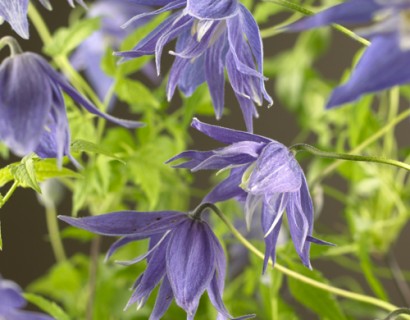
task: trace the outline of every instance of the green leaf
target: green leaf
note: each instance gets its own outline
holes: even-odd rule
[[[37,161],[34,164],[35,171],[35,175],[38,181],[41,182],[51,178],[64,177],[80,178],[81,176],[80,174],[69,169],[63,167],[59,168],[55,159],[47,159],[43,160]]]
[[[124,163],[124,161],[105,148],[101,146],[91,142],[79,139],[71,143],[71,152],[75,153],[88,152],[88,153],[101,154],[115,159],[119,161]]]
[[[40,308],[42,310],[49,314],[57,320],[70,320],[69,316],[55,303],[48,300],[40,296],[34,294],[28,293],[24,293],[23,295],[26,300]]]
[[[10,171],[14,178],[19,184],[20,186],[25,187],[29,187],[33,189],[39,193],[42,193],[35,174],[34,159],[31,157],[23,158],[20,164],[10,166]]]
[[[68,28],[61,28],[56,31],[51,42],[43,49],[45,53],[51,56],[65,55],[69,54],[72,50],[76,48],[95,31],[99,30],[100,26],[100,17],[90,19],[78,21]]]
[[[156,109],[160,107],[160,103],[158,101],[148,88],[140,82],[133,80],[125,78],[121,78],[116,81],[115,87],[115,91],[119,99],[125,102],[130,105],[133,111],[142,111],[143,109],[151,107]]]
[[[0,170],[0,187],[4,186],[6,184],[14,179],[9,166],[6,167],[1,169]]]
[[[335,320],[347,320],[341,309],[338,302],[333,295],[328,292],[311,286],[295,279],[289,277],[288,280],[289,288],[291,293],[296,300],[319,315],[325,318]],[[292,270],[300,274],[302,274],[310,278],[318,281],[322,283],[328,283],[327,279],[319,272],[315,270],[310,270],[302,265],[294,263],[290,263]]]

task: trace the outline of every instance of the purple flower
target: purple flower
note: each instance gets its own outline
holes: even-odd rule
[[[159,291],[154,309],[149,320],[160,319],[166,312],[174,297],[177,304],[187,312],[189,320],[194,318],[202,294],[206,291],[212,303],[218,311],[220,317],[232,319],[225,307],[222,300],[226,268],[226,259],[220,243],[207,223],[200,218],[201,212],[196,212],[189,214],[173,211],[147,212],[125,211],[78,219],[59,215],[60,219],[74,226],[99,234],[111,236],[122,236],[119,240],[113,244],[107,254],[108,259],[117,249],[133,241],[149,239],[149,248],[146,253],[130,261],[118,262],[127,266],[147,259],[147,267],[145,271],[137,280],[134,286],[134,291],[127,305],[137,304],[139,308],[143,306],[154,288],[161,282]],[[246,316],[237,319],[245,319],[252,316]]]
[[[34,53],[27,52],[8,57],[0,65],[0,121],[0,139],[16,154],[22,156],[34,151],[41,157],[46,158],[55,157],[60,159],[65,155],[69,155],[70,134],[62,91],[69,95],[72,99],[90,112],[113,122],[129,128],[140,127],[141,123],[119,119],[103,113],[82,96],[58,73],[40,56]]]
[[[2,18],[9,23],[15,32],[19,34],[22,38],[27,39],[29,38],[29,28],[27,16],[29,0],[2,0],[0,3],[0,18]],[[53,8],[48,0],[39,0],[42,5],[49,10]],[[75,1],[85,7],[85,3],[81,0],[77,0]],[[68,0],[69,4],[74,7],[74,0]]]
[[[244,204],[246,221],[249,226],[256,210],[261,210],[261,224],[265,237],[266,250],[263,270],[265,270],[270,256],[275,262],[275,249],[285,210],[292,239],[297,252],[306,267],[311,268],[309,257],[310,243],[329,244],[312,237],[314,216],[312,201],[303,171],[295,159],[291,151],[282,144],[276,141],[257,135],[206,124],[194,119],[191,125],[196,129],[216,140],[229,145],[223,148],[211,151],[186,151],[172,158],[168,162],[183,158],[188,160],[174,167],[179,168],[188,168],[193,171],[204,170],[231,170],[229,177],[220,183],[207,195],[203,201],[213,203],[235,198]]]
[[[177,38],[176,49],[172,54],[176,56],[175,60],[171,69],[167,89],[167,97],[171,99],[177,86],[187,96],[191,95],[201,83],[207,82],[212,98],[217,119],[222,117],[224,105],[224,69],[226,68],[229,80],[240,105],[248,131],[253,131],[252,119],[258,115],[255,104],[262,105],[264,98],[271,106],[272,100],[265,90],[263,71],[263,48],[258,26],[251,14],[243,5],[234,0],[172,0],[168,1],[160,0],[155,1],[135,0],[135,3],[155,5],[163,7],[155,11],[138,15],[129,21],[126,26],[133,24],[141,18],[177,9],[176,13],[172,14],[134,48],[131,51],[116,53],[125,58],[134,58],[142,56],[155,54],[158,74],[160,70],[160,61],[164,46],[173,39]]]
[[[105,74],[101,68],[101,61],[105,54],[107,47],[118,50],[122,41],[131,33],[125,30],[120,27],[123,23],[138,13],[148,11],[150,7],[134,4],[132,0],[100,0],[90,6],[90,8],[87,12],[87,17],[101,17],[101,29],[95,32],[79,46],[72,56],[71,61],[73,65],[76,69],[82,69],[93,86],[102,101],[113,83],[113,79]],[[144,70],[149,77],[156,79],[155,72],[152,65],[148,65]]]
[[[25,307],[27,303],[22,294],[22,290],[18,285],[13,282],[8,280],[4,280],[0,278],[0,318],[10,320],[52,320],[53,318],[44,314],[39,313],[20,310],[21,308]]]
[[[352,24],[376,21],[372,26],[357,30],[360,35],[367,37],[371,40],[371,45],[367,48],[353,72],[348,82],[336,88],[333,92],[327,104],[327,109],[356,100],[364,94],[379,91],[410,82],[410,70],[408,63],[410,56],[410,2],[406,0],[385,1],[373,0],[351,0],[330,8],[313,16],[304,19],[289,26],[288,29],[294,31],[303,30],[335,23],[343,24],[347,23]]]

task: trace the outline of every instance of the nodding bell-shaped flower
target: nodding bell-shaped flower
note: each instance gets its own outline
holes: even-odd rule
[[[69,156],[70,137],[69,128],[63,96],[63,91],[77,103],[92,113],[113,122],[128,128],[140,127],[142,123],[119,119],[103,113],[73,88],[66,79],[52,68],[45,59],[38,55],[30,52],[16,53],[5,59],[0,66],[0,139],[10,148],[12,152],[20,156],[24,156],[35,151],[41,158],[57,158],[61,161],[64,155]]]
[[[2,0],[0,3],[0,18],[2,18],[9,23],[13,30],[21,36],[22,38],[27,39],[29,38],[29,27],[27,15],[28,12],[29,0]],[[39,0],[42,5],[49,10],[53,10],[51,4],[48,0]],[[76,2],[84,7],[86,7],[83,0],[76,0]],[[74,0],[68,0],[68,3],[74,8]]]
[[[177,87],[187,96],[191,95],[200,84],[207,82],[210,91],[217,119],[222,117],[224,106],[224,87],[225,79],[224,70],[226,69],[230,83],[239,102],[248,131],[253,131],[253,118],[258,116],[255,105],[262,105],[264,99],[271,106],[273,102],[265,89],[263,71],[263,47],[258,25],[248,10],[236,0],[185,0],[157,1],[135,0],[134,3],[156,6],[162,6],[162,8],[135,16],[124,26],[130,26],[140,19],[168,11],[176,10],[153,31],[130,51],[116,53],[126,59],[155,54],[158,74],[160,73],[160,62],[163,49],[166,44],[176,38],[176,49],[170,53],[176,57],[170,72],[167,92],[168,100],[172,98]]]
[[[53,318],[44,314],[40,313],[20,310],[25,307],[27,303],[22,294],[22,290],[18,285],[11,281],[5,280],[0,277],[0,319],[13,320],[53,320]]]
[[[365,94],[387,89],[397,85],[402,85],[410,82],[410,70],[408,63],[410,56],[410,1],[406,0],[349,0],[290,25],[286,28],[291,31],[299,31],[336,23],[343,24],[359,24],[374,22],[370,27],[365,27],[357,30],[358,34],[370,39],[371,43],[362,56],[348,81],[334,90],[329,99],[326,107],[330,108],[355,101]]]
[[[179,159],[189,159],[174,167],[179,168],[188,168],[192,171],[205,170],[230,170],[230,176],[220,183],[205,197],[203,201],[213,203],[235,198],[245,205],[245,216],[248,227],[256,210],[261,210],[261,224],[265,237],[265,258],[263,270],[265,272],[270,256],[275,262],[276,246],[285,210],[292,239],[297,252],[305,266],[311,268],[309,256],[310,243],[330,244],[312,237],[313,230],[314,214],[312,201],[304,173],[289,149],[277,141],[253,134],[203,123],[194,118],[192,126],[196,129],[214,139],[229,146],[211,151],[186,151],[169,160],[169,162]]]
[[[212,303],[218,312],[218,319],[234,319],[228,312],[225,307],[222,300],[226,268],[226,259],[221,245],[209,225],[201,219],[202,207],[200,207],[192,213],[186,213],[174,211],[147,212],[125,211],[78,219],[64,216],[58,217],[69,224],[98,234],[110,236],[120,236],[121,238],[113,244],[107,254],[108,259],[117,249],[133,241],[149,239],[149,248],[146,253],[130,261],[121,261],[120,264],[130,265],[147,259],[147,267],[145,271],[137,280],[134,286],[134,291],[127,305],[137,304],[139,308],[143,306],[155,287],[161,283],[155,306],[149,319],[154,320],[160,319],[165,313],[173,300],[187,312],[187,319],[194,319],[200,298],[206,290]],[[248,315],[236,319],[245,319],[253,317],[253,315]]]

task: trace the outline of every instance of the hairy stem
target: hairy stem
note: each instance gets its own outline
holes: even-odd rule
[[[302,151],[306,151],[312,154],[316,155],[320,157],[334,159],[362,162],[369,162],[385,164],[394,166],[410,171],[410,165],[396,160],[377,157],[372,156],[368,156],[354,155],[350,153],[346,154],[342,153],[336,153],[323,151],[316,148],[310,145],[306,144],[295,144],[288,149],[297,152]]]

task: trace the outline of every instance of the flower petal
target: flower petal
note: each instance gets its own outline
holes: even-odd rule
[[[401,85],[410,82],[410,70],[408,67],[408,62],[410,58],[410,50],[401,50],[396,33],[381,35],[374,38],[371,44],[366,50],[360,60],[347,83],[337,88],[333,91],[327,104],[326,108],[330,108],[356,100],[364,94],[383,90],[397,85]]]
[[[285,146],[277,142],[270,142],[263,150],[257,161],[254,169],[251,174],[247,188],[247,191],[254,194],[270,194],[288,192],[293,192],[299,190],[302,182],[301,177],[301,171],[300,167],[291,153]]]
[[[37,147],[52,104],[52,96],[51,85],[47,76],[39,65],[35,59],[36,55],[31,53],[24,53],[12,57],[6,58],[2,63],[0,67],[0,139],[4,141],[12,151],[18,155],[23,156],[33,151]]]
[[[27,14],[29,0],[4,0],[0,2],[0,17],[1,17],[10,24],[14,31],[18,33],[22,38],[27,39],[29,38],[29,32]]]
[[[302,175],[302,184],[299,191],[289,194],[289,198],[287,208],[286,210],[290,232],[295,248],[303,263],[306,267],[311,268],[309,256],[310,246],[310,241],[306,241],[308,236],[312,236],[313,226],[313,206],[308,187],[304,175]]]
[[[180,212],[174,211],[142,212],[132,211],[123,211],[82,218],[74,218],[66,216],[59,216],[59,219],[73,226],[87,230],[94,233],[111,236],[142,235],[152,235],[170,230],[183,221],[187,219],[186,214]]]
[[[237,14],[239,9],[238,2],[237,0],[187,0],[187,8],[186,10],[188,14],[199,19],[211,19],[215,20],[220,19],[224,19],[228,18]]]
[[[206,225],[202,222],[194,220],[187,220],[175,229],[170,240],[166,256],[167,264],[167,274],[175,296],[176,303],[186,311],[189,318],[194,316],[199,303],[199,299],[210,283],[215,271],[215,253],[213,245],[206,230]]]
[[[241,131],[225,128],[220,126],[212,125],[207,124],[200,121],[195,117],[190,125],[204,134],[216,140],[226,144],[229,144],[242,141],[251,141],[264,143],[268,143],[273,140],[257,135]]]
[[[159,320],[165,313],[168,309],[173,299],[173,294],[172,289],[167,276],[165,276],[160,287],[158,295],[155,304],[154,308],[150,316],[149,320]]]

